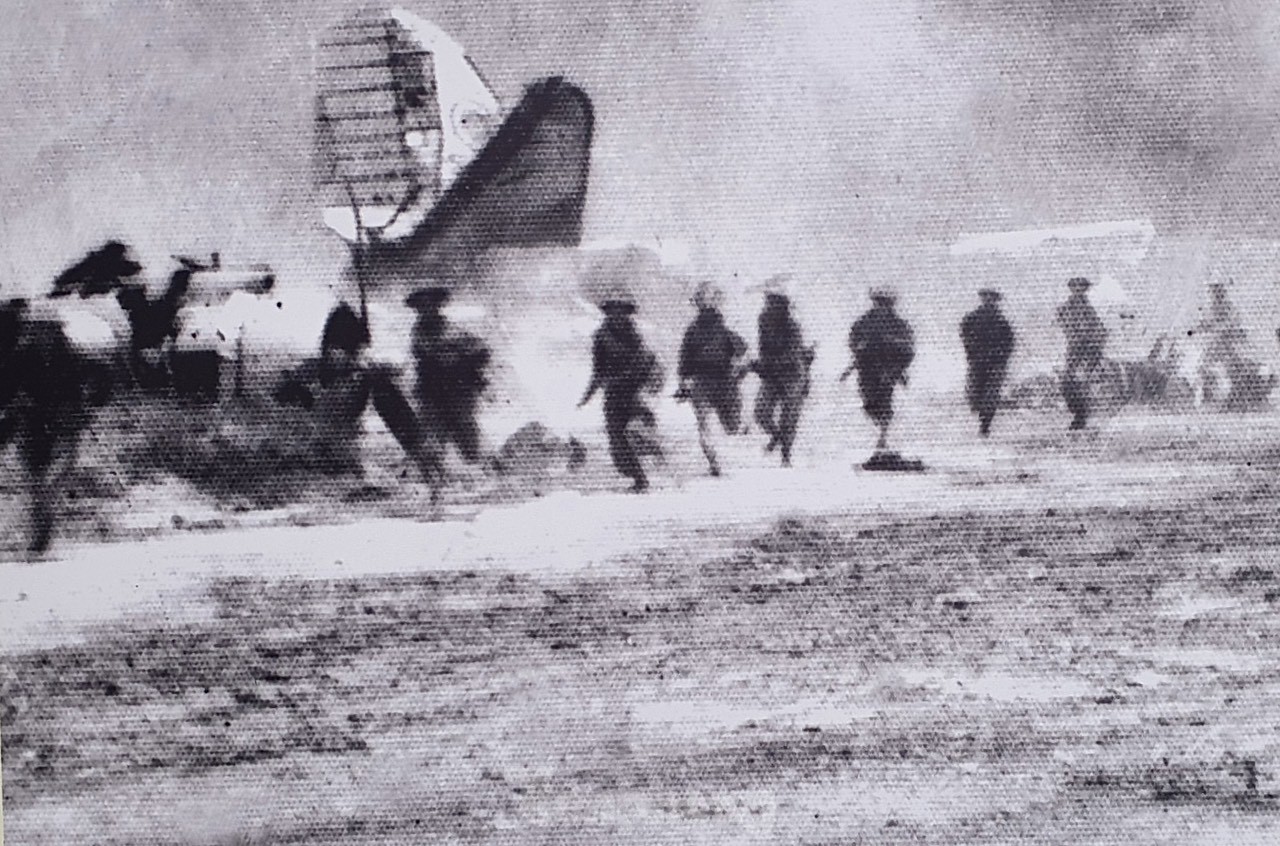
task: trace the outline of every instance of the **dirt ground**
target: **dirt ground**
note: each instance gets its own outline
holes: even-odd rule
[[[117,614],[53,645],[33,623],[10,624],[0,670],[5,833],[10,844],[139,843],[583,843],[1272,844],[1280,841],[1280,580],[1276,424],[1170,420],[1113,420],[1101,437],[1068,441],[1048,428],[1022,427],[983,457],[943,462],[927,480],[878,480],[860,497],[796,488],[734,504],[707,501],[712,482],[660,491],[644,504],[608,493],[585,497],[617,524],[588,537],[559,527],[538,541],[535,510],[522,530],[536,568],[483,545],[504,523],[475,519],[469,547],[363,567],[246,565],[168,576],[188,592],[143,614]],[[36,597],[49,561],[6,570]],[[177,541],[119,546],[154,557]],[[676,514],[707,499],[696,521]],[[369,530],[370,543],[397,522]]]

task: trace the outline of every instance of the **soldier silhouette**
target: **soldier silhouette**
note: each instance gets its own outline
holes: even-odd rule
[[[775,276],[765,284],[765,305],[758,319],[758,356],[752,367],[760,381],[754,409],[754,418],[763,431],[770,436],[765,450],[770,452],[780,447],[782,464],[789,467],[801,412],[809,389],[809,372],[814,356],[814,350],[804,344],[801,329],[791,312],[791,301],[785,290],[785,277]]]
[[[1066,341],[1066,366],[1062,382],[1062,393],[1072,417],[1069,429],[1074,430],[1085,429],[1091,410],[1089,387],[1096,369],[1101,362],[1107,334],[1103,323],[1087,298],[1087,292],[1092,284],[1082,276],[1068,280],[1069,298],[1058,308],[1056,324],[1062,328]]]
[[[877,287],[870,294],[873,306],[853,324],[848,338],[853,361],[841,378],[842,382],[855,369],[858,374],[858,383],[865,413],[880,430],[876,450],[884,450],[887,445],[887,432],[894,416],[893,397],[897,385],[907,385],[907,371],[914,358],[914,337],[911,328],[895,311],[896,295],[887,289]]]
[[[991,289],[984,289],[978,292],[982,304],[966,315],[961,323],[960,332],[968,364],[967,397],[971,410],[978,416],[980,436],[989,436],[992,422],[997,412],[1010,358],[1015,344],[1015,336],[1011,326],[999,308],[1001,293]]]
[[[748,350],[745,340],[726,326],[721,311],[723,293],[710,282],[701,284],[692,299],[699,312],[685,332],[680,351],[678,373],[681,383],[677,398],[691,400],[696,416],[701,446],[712,476],[720,476],[721,470],[713,439],[713,421],[717,416],[726,433],[737,433],[741,426],[740,362]]]
[[[632,432],[635,424],[654,426],[654,414],[645,404],[641,395],[661,382],[656,358],[644,343],[633,318],[637,310],[634,298],[628,292],[618,291],[606,296],[600,307],[606,318],[593,337],[591,381],[578,407],[585,406],[598,390],[603,389],[605,422],[612,461],[619,473],[632,480],[631,490],[638,493],[646,491],[649,485]]]

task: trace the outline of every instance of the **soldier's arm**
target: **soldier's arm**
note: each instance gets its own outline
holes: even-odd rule
[[[695,327],[691,325],[686,330],[682,338],[678,361],[677,374],[681,380],[691,375],[692,363],[697,342],[696,331]]]
[[[597,335],[593,341],[592,354],[592,374],[590,382],[582,398],[577,407],[585,406],[592,398],[602,385],[605,351],[603,338]]]
[[[1101,345],[1105,343],[1108,333],[1106,326],[1096,311],[1091,309],[1090,313],[1092,333],[1097,344]]]
[[[642,346],[639,355],[639,362],[643,376],[645,390],[655,394],[661,391],[665,379],[660,362],[656,354],[646,346]]]
[[[971,358],[978,352],[978,329],[973,314],[965,316],[960,325],[960,334],[963,346],[967,357]]]
[[[839,382],[845,382],[852,373],[858,369],[858,358],[866,343],[863,321],[859,319],[851,328],[848,338],[848,347],[851,353],[851,360],[839,378]]]
[[[902,358],[902,366],[904,370],[911,364],[914,359],[915,354],[914,333],[908,324],[904,321],[901,326],[901,333],[899,338],[899,342]]]
[[[799,355],[801,359],[811,363],[816,354],[815,347],[807,345],[800,327],[798,323],[793,320],[789,326],[789,333],[787,337],[787,341],[789,345],[788,350]]]
[[[848,338],[848,347],[855,356],[863,349],[867,342],[865,328],[861,319],[855,322],[851,328]]]
[[[747,342],[742,336],[730,330],[732,376],[736,380],[741,380],[754,369],[754,362],[748,361],[747,356],[749,349]]]

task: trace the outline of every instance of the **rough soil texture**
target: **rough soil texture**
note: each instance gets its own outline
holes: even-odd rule
[[[1002,485],[1034,491],[1023,508],[782,515],[747,524],[710,524],[592,570],[521,572],[464,560],[441,570],[330,579],[241,575],[201,584],[199,601],[213,611],[195,622],[139,624],[135,616],[97,627],[91,638],[48,649],[10,650],[0,660],[5,832],[12,844],[123,843],[576,843],[1269,844],[1280,842],[1280,576],[1277,463],[1252,444],[1246,460],[1187,438],[1124,449],[1134,469],[1157,456],[1231,471],[1194,500],[1132,506],[1046,507],[1028,479],[988,470],[949,474],[955,497]],[[1114,460],[1118,435],[1100,444],[1070,446]]]

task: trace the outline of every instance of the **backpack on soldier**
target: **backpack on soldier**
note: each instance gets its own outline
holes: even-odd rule
[[[637,368],[642,390],[648,394],[655,395],[661,391],[666,378],[655,354],[646,347],[641,347],[637,357]]]

